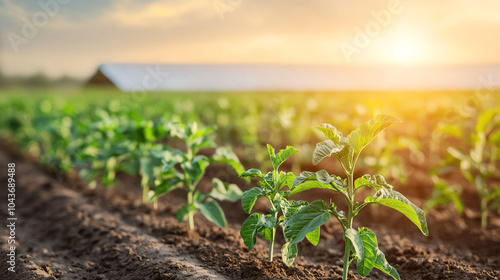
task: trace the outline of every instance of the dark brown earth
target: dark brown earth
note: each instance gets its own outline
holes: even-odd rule
[[[112,189],[90,190],[72,176],[61,178],[22,158],[3,151],[0,155],[0,181],[3,185],[0,200],[1,213],[5,218],[7,206],[7,162],[16,162],[16,251],[17,257],[15,274],[7,271],[7,228],[3,226],[0,279],[341,279],[342,270],[340,260],[343,254],[344,242],[340,225],[331,220],[322,228],[320,244],[316,248],[305,241],[299,244],[299,257],[291,268],[282,264],[279,252],[284,239],[280,234],[276,242],[274,263],[267,262],[267,244],[259,239],[256,246],[250,253],[239,236],[239,229],[246,216],[239,203],[222,203],[229,225],[224,230],[213,226],[200,215],[195,216],[196,228],[194,232],[189,232],[186,225],[176,222],[175,212],[185,200],[181,191],[173,193],[161,199],[158,211],[143,205],[137,179],[123,176],[119,185]],[[469,209],[464,218],[458,217],[451,206],[433,211],[427,215],[430,233],[428,237],[423,236],[416,227],[399,214],[390,209],[374,208],[358,216],[354,226],[367,226],[377,234],[379,245],[389,261],[398,271],[403,279],[500,279],[500,217],[492,213],[488,230],[479,229],[479,214]],[[415,175],[412,185],[397,189],[421,206],[429,191],[420,193],[417,188],[429,187],[430,182]],[[367,279],[390,279],[386,275],[372,271]],[[302,198],[309,199],[325,198],[326,193],[310,193]],[[254,210],[266,211],[266,203],[259,200]],[[350,279],[362,279],[353,270],[351,265]]]

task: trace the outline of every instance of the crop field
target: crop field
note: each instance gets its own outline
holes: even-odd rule
[[[294,93],[290,92],[192,93],[122,93],[114,90],[89,88],[84,90],[6,90],[0,93],[0,179],[3,185],[0,199],[2,214],[15,220],[15,229],[3,227],[2,244],[12,244],[14,250],[1,249],[2,279],[416,279],[500,279],[500,92],[354,92]],[[14,274],[8,274],[9,259],[14,254],[17,259]]]

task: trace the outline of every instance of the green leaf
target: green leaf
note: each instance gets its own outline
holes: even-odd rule
[[[364,186],[368,186],[373,188],[378,191],[379,189],[384,188],[389,189],[393,189],[393,186],[387,183],[385,179],[382,175],[377,174],[372,176],[367,174],[363,175],[363,176],[356,179],[354,185],[355,183],[355,189],[358,189]]]
[[[352,229],[347,229],[345,234],[349,239],[355,250],[357,258],[356,264],[358,272],[361,276],[366,276],[371,271],[374,266],[377,256],[378,246],[376,237],[374,233],[370,230],[366,228],[360,228],[359,231]]]
[[[329,220],[330,216],[325,202],[321,200],[317,200],[308,205],[301,208],[298,212],[294,214],[286,224],[284,230],[284,234],[286,241],[293,244],[297,244],[304,239],[309,232],[315,231],[317,227],[319,227],[324,224]]]
[[[253,168],[239,174],[239,178],[254,177],[263,178],[264,176],[264,175],[260,170]]]
[[[153,172],[154,164],[152,164],[153,159],[149,157],[142,157],[139,159],[140,165],[140,167],[139,172],[141,176],[141,182],[144,182],[140,185],[146,186],[150,185],[150,182],[154,181],[153,180],[154,170]]]
[[[202,155],[197,155],[190,161],[186,161],[180,164],[182,168],[188,175],[192,185],[196,186],[199,181],[203,176],[205,171],[209,164],[209,161],[207,157]]]
[[[160,176],[161,168],[161,160],[157,158],[153,157],[149,156],[151,157],[142,157],[139,159],[140,165],[139,169],[139,173],[141,177],[141,185],[142,187],[149,186],[153,186],[154,184],[154,180],[158,177]]]
[[[343,146],[342,150],[339,152],[335,154],[335,157],[340,160],[347,156],[348,158],[349,159],[345,161],[347,167],[350,172],[351,170],[350,163],[352,159],[354,151],[349,145],[347,142],[347,138],[346,137],[342,137],[340,144],[340,146]]]
[[[339,145],[340,142],[342,137],[342,133],[339,131],[333,126],[325,123],[315,127],[317,129],[322,132],[325,136],[326,137],[331,140],[337,145]]]
[[[463,205],[460,196],[460,188],[454,185],[450,185],[446,184],[443,180],[437,179],[432,179],[435,183],[433,191],[431,197],[427,201],[425,205],[424,210],[425,211],[435,208],[441,205],[448,205],[449,203],[453,203],[457,211],[461,215],[463,212]]]
[[[191,131],[187,134],[189,134],[191,139],[196,139],[207,136],[215,130],[215,127],[197,128],[197,126],[196,122],[192,124],[191,129]]]
[[[295,175],[291,172],[287,173],[281,172],[280,173],[276,186],[277,189],[279,190],[285,186],[287,186],[290,188],[291,188],[295,179]]]
[[[319,181],[317,177],[318,173],[324,182],[330,179],[323,173],[327,174],[325,170],[321,170],[315,173],[306,171],[301,172],[300,176],[297,176],[294,181],[289,196],[295,195],[300,193],[306,190],[318,188],[323,189],[328,189],[334,191],[338,191],[330,184],[326,184]],[[345,189],[343,185],[343,181],[340,177],[336,176],[334,178],[328,175],[328,176],[334,180],[329,181],[340,189]]]
[[[238,158],[230,148],[226,147],[218,147],[215,152],[213,156],[210,159],[211,162],[218,162],[227,164],[233,168],[237,174],[241,174],[245,171],[243,167]]]
[[[296,244],[288,242],[284,244],[281,250],[282,255],[282,259],[283,263],[289,267],[292,265],[298,254],[297,244]]]
[[[163,172],[167,172],[171,170],[177,163],[179,163],[183,162],[184,157],[183,156],[183,152],[178,150],[168,151],[167,149],[163,155],[162,161],[163,165],[163,169],[162,170]]]
[[[275,156],[274,151],[274,149],[271,145],[267,144],[269,155],[271,159],[273,166],[274,170],[278,170],[279,166],[285,161],[292,155],[298,153],[298,149],[297,151],[293,146],[288,146],[284,149],[280,150]]]
[[[316,175],[314,172],[304,171],[302,172],[301,172],[299,176],[296,177],[292,185],[292,187],[294,187],[303,183],[306,181],[311,180],[316,180]]]
[[[341,152],[344,148],[344,145],[339,145],[335,144],[332,140],[326,140],[317,144],[313,154],[313,160],[312,158],[313,166],[317,164],[325,158],[336,154]]]
[[[258,213],[253,213],[248,217],[242,225],[240,232],[240,234],[245,244],[248,248],[250,250],[253,248],[256,242],[256,237],[257,233],[261,232],[265,228],[273,228],[276,223],[276,219],[271,215],[261,215]]]
[[[283,227],[285,227],[288,222],[293,215],[301,208],[306,205],[308,205],[308,202],[304,201],[297,201],[293,200],[289,201],[283,198],[280,202],[280,206],[284,216],[280,216],[283,218]]]
[[[360,125],[353,131],[348,135],[347,140],[348,144],[356,151],[354,152],[360,153],[364,147],[370,143],[380,132],[394,123],[401,123],[401,120],[393,116],[388,115],[384,114],[379,114],[373,119],[367,122]]]
[[[323,169],[324,170],[317,171],[316,173],[316,177],[318,181],[324,184],[328,184],[334,180],[334,178],[329,175],[327,171]]]
[[[476,125],[476,133],[483,133],[487,132],[486,130],[492,121],[494,117],[498,114],[497,110],[489,109],[490,110],[486,110],[479,115]]]
[[[460,152],[460,151],[452,147],[448,147],[447,149],[448,153],[457,159],[463,161],[468,161],[469,159],[469,157],[468,157]]]
[[[367,197],[365,200],[366,203],[375,203],[387,206],[396,210],[400,212],[413,222],[422,232],[426,237],[428,234],[428,230],[424,211],[412,203],[405,197],[400,193],[396,191],[388,189],[381,189],[377,191],[373,197]]]
[[[188,149],[190,149],[195,155],[200,149],[204,148],[215,147],[215,143],[212,140],[208,139],[208,135],[213,132],[216,128],[211,127],[199,129],[196,122],[186,126],[184,130],[185,136],[188,138],[185,138],[188,145]]]
[[[274,177],[274,172],[269,172],[259,181],[259,185],[260,185],[262,189],[266,191],[266,194],[271,191],[274,191],[275,189],[275,185],[273,175]]]
[[[159,185],[154,188],[154,194],[153,199],[158,197],[175,189],[180,188],[183,186],[183,182],[182,178],[178,177],[174,177],[169,179],[162,181]]]
[[[381,252],[378,248],[377,253],[377,255],[376,260],[374,266],[376,268],[390,276],[397,280],[400,280],[400,277],[396,269],[390,265],[387,261],[383,252]]]
[[[212,181],[213,186],[212,190],[209,194],[210,197],[220,200],[227,200],[233,202],[240,200],[243,194],[243,193],[240,189],[236,184],[230,184],[222,182],[221,180],[217,178],[213,178]]]
[[[326,189],[334,191],[336,191],[335,187],[334,189],[330,184],[324,184],[316,180],[309,180],[293,188],[289,195],[287,196],[292,196],[300,193],[307,190],[312,189]]]
[[[263,196],[262,191],[262,189],[258,187],[255,187],[251,189],[244,192],[242,196],[241,201],[243,209],[246,213],[250,214],[251,211],[257,199]]]
[[[206,218],[220,227],[225,227],[227,223],[226,220],[223,210],[217,202],[209,198],[208,198],[205,203],[201,204],[198,205],[199,209],[201,212]]]
[[[489,141],[490,145],[495,145],[500,146],[500,130],[496,130],[491,133],[488,138],[488,143]]]
[[[272,234],[272,229],[270,228],[263,228],[259,233],[263,239],[268,240],[268,241],[271,240]]]
[[[189,212],[193,212],[194,213],[198,211],[198,208],[193,204],[187,204],[179,208],[179,209],[176,213],[176,217],[178,221],[178,222],[182,222],[186,220],[188,217]]]
[[[318,242],[319,244],[320,234],[320,227],[317,227],[315,230],[306,234],[306,238],[312,245],[317,246]]]

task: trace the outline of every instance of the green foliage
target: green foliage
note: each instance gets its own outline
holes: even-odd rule
[[[56,100],[44,99],[36,100],[32,105],[26,105],[24,100],[19,102],[12,99],[5,108],[16,107],[19,111],[9,111],[7,122],[0,116],[0,128],[7,126],[12,133],[8,134],[23,148],[40,157],[41,162],[63,175],[72,170],[76,170],[81,178],[87,182],[90,187],[102,186],[107,187],[115,184],[118,171],[140,177],[140,186],[143,191],[143,203],[153,202],[156,209],[158,197],[175,189],[182,188],[188,193],[188,206],[179,208],[178,220],[188,219],[192,228],[192,216],[199,211],[211,221],[220,226],[225,226],[226,221],[222,210],[215,200],[227,200],[235,202],[240,199],[242,193],[236,185],[224,183],[214,178],[212,191],[205,195],[196,190],[210,164],[225,164],[240,173],[243,168],[237,157],[229,148],[216,146],[209,136],[214,132],[215,127],[199,127],[196,122],[187,125],[173,122],[168,118],[158,114],[152,117],[136,108],[124,106],[122,100],[114,100],[103,106],[94,106],[88,101],[68,104],[60,103]],[[216,148],[211,156],[198,153],[205,148]],[[168,145],[172,144],[184,146],[175,150]],[[148,111],[155,109],[149,106]]]
[[[288,146],[277,153],[271,145],[267,145],[268,153],[272,163],[273,171],[263,174],[259,169],[250,169],[240,174],[240,178],[254,177],[259,179],[260,187],[255,187],[243,193],[241,200],[243,209],[246,213],[250,214],[255,203],[259,198],[264,197],[268,199],[271,205],[269,214],[263,214],[255,213],[251,214],[243,224],[240,233],[246,246],[251,250],[255,245],[257,234],[260,234],[264,239],[269,240],[269,260],[272,261],[273,257],[273,250],[275,238],[275,234],[278,226],[286,224],[294,212],[299,211],[299,208],[308,203],[305,202],[291,202],[287,201],[286,197],[289,191],[282,191],[282,188],[291,186],[296,177],[291,173],[279,172],[279,166],[291,156],[298,152],[294,147]],[[282,251],[283,257],[285,262],[293,262],[297,255],[297,246],[286,246]],[[281,211],[284,216],[278,216]],[[317,237],[311,236],[313,240]]]
[[[414,223],[422,232],[426,237],[428,234],[428,232],[425,214],[423,210],[416,206],[400,193],[396,191],[389,189],[382,188],[376,192],[374,196],[367,197],[365,200],[366,204],[374,203],[383,205],[394,209],[398,211],[404,215]]]
[[[428,235],[426,219],[423,211],[412,203],[400,193],[394,190],[392,185],[388,184],[382,175],[365,175],[354,180],[354,170],[361,151],[383,130],[393,124],[402,122],[393,116],[385,115],[378,115],[373,119],[359,126],[345,138],[333,125],[325,124],[316,127],[329,139],[318,144],[313,155],[313,165],[329,157],[334,157],[338,160],[347,176],[346,180],[322,170],[315,173],[311,172],[303,172],[295,179],[291,189],[290,195],[298,194],[303,191],[318,188],[331,190],[340,194],[346,199],[348,206],[347,215],[342,211],[338,211],[336,205],[332,203],[328,206],[325,201],[319,200],[303,207],[291,216],[287,223],[284,223],[284,232],[287,242],[282,251],[292,256],[296,253],[296,244],[306,237],[308,233],[319,232],[319,228],[333,216],[340,222],[344,231],[344,237],[346,242],[343,279],[347,279],[349,265],[355,261],[358,272],[361,276],[366,276],[374,268],[378,269],[396,279],[400,279],[396,270],[388,264],[384,254],[379,250],[375,233],[366,228],[352,229],[353,219],[366,205],[374,203],[386,206],[398,211],[407,217],[421,230],[424,235]],[[355,192],[364,187],[369,187],[375,191],[374,195],[366,197],[363,204],[356,202],[354,198]],[[289,265],[293,264],[293,259],[283,257],[285,264]]]
[[[400,279],[400,277],[396,269],[390,265],[387,261],[383,252],[378,249],[374,267],[392,277],[395,279]]]
[[[377,239],[374,233],[370,230],[366,228],[361,228],[357,231],[351,228],[346,230],[346,237],[349,239],[356,254],[357,259],[356,264],[358,272],[361,276],[367,276],[374,266],[377,257],[377,253],[378,249]]]
[[[346,186],[344,181],[340,177],[336,176],[330,176],[325,170],[321,170],[315,173],[306,171],[301,172],[300,176],[296,177],[292,185],[290,195],[291,196],[298,194],[306,190],[317,188],[329,189],[334,191],[341,190],[346,190]]]
[[[235,184],[225,184],[221,180],[214,178],[212,191],[207,194],[202,194],[197,188],[204,175],[207,168],[211,163],[224,163],[232,168],[237,172],[241,172],[243,168],[237,157],[230,149],[223,147],[217,147],[214,154],[210,156],[198,154],[202,148],[214,148],[215,144],[207,136],[215,130],[212,128],[198,128],[197,124],[195,123],[188,125],[179,124],[171,127],[170,134],[177,137],[185,143],[185,151],[178,150],[164,151],[159,158],[162,163],[154,166],[162,168],[158,175],[154,177],[158,183],[154,188],[152,199],[156,199],[161,196],[177,188],[181,188],[187,193],[187,204],[183,206],[178,210],[177,217],[180,222],[188,220],[189,229],[194,230],[194,214],[199,211],[209,220],[221,227],[226,227],[226,219],[221,206],[213,199],[222,200],[228,200],[234,202],[240,199],[242,195],[241,191]]]
[[[284,226],[284,235],[288,245],[286,247],[288,248],[292,245],[296,245],[306,237],[314,245],[318,244],[320,232],[319,230],[320,226],[326,223],[330,219],[330,214],[325,202],[323,201],[315,201],[310,204],[302,207],[295,213],[291,217]],[[285,249],[282,249],[282,254],[286,255]],[[287,259],[293,261],[289,256]]]
[[[276,223],[276,218],[272,214],[266,215],[262,215],[258,213],[253,213],[248,217],[242,225],[240,232],[245,244],[250,251],[253,248],[256,242],[257,234],[259,233],[266,236],[267,234],[266,229],[273,229]]]
[[[462,135],[471,135],[462,149],[455,147],[448,147],[447,151],[451,158],[441,164],[434,172],[438,174],[448,173],[449,171],[459,170],[465,178],[475,189],[480,200],[481,224],[483,228],[487,228],[489,209],[496,208],[500,211],[499,203],[500,199],[499,192],[500,186],[494,184],[492,179],[499,178],[499,172],[498,165],[500,162],[500,108],[484,110],[476,117],[475,122],[461,124],[462,131],[458,130],[453,136],[463,138]],[[434,178],[435,184],[433,193],[426,206],[427,210],[438,206],[453,203],[458,212],[461,214],[463,210],[463,204],[460,198],[460,191],[457,187],[448,185],[443,179]]]
[[[388,115],[383,114],[379,114],[373,119],[359,126],[353,131],[349,135],[347,138],[347,143],[353,148],[355,153],[360,153],[366,145],[367,145],[383,130],[391,125],[395,123],[401,123],[401,121],[395,117]]]
[[[448,185],[445,181],[440,179],[435,175],[432,178],[434,183],[434,187],[433,192],[430,199],[426,203],[424,210],[428,211],[439,206],[444,205],[451,203],[455,206],[456,211],[461,215],[463,214],[463,204],[460,198],[461,190],[455,185]]]

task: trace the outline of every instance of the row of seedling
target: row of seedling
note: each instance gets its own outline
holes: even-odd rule
[[[152,202],[156,209],[158,198],[175,189],[186,190],[187,204],[179,209],[176,216],[181,221],[188,220],[189,228],[194,229],[193,215],[198,211],[219,226],[223,227],[227,224],[224,214],[216,200],[238,201],[242,193],[236,185],[225,183],[214,177],[212,182],[213,186],[211,193],[203,194],[198,190],[198,185],[203,177],[208,166],[213,163],[222,163],[234,169],[236,174],[241,173],[243,168],[237,156],[228,147],[218,147],[208,136],[215,131],[213,127],[198,127],[196,122],[189,124],[177,123],[161,118],[149,120],[132,112],[118,112],[105,108],[88,109],[80,111],[63,109],[59,111],[49,109],[53,104],[43,102],[34,110],[21,110],[15,111],[3,121],[3,128],[6,128],[9,137],[25,151],[40,158],[41,163],[52,169],[60,176],[74,170],[92,189],[98,185],[108,187],[117,184],[117,173],[121,172],[140,177],[140,186],[142,190],[144,203]],[[210,156],[198,154],[202,148],[211,148]]]

